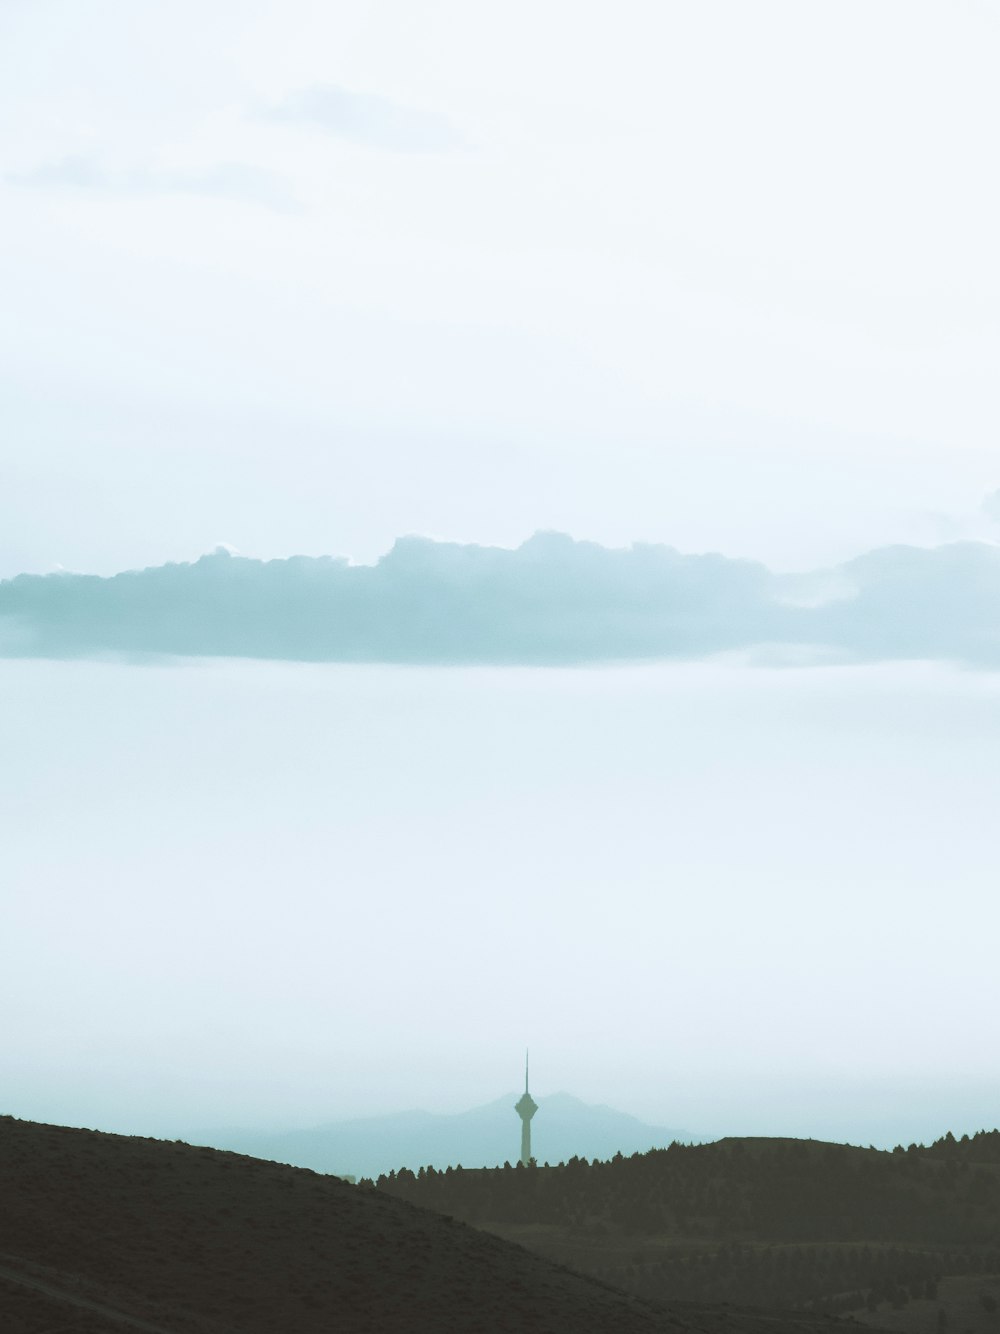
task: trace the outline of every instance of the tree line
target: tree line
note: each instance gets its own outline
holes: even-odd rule
[[[942,1276],[1000,1272],[1000,1130],[957,1137],[949,1133],[929,1146],[899,1146],[891,1152],[801,1140],[731,1139],[708,1145],[681,1145],[594,1162],[578,1157],[557,1165],[506,1165],[493,1169],[399,1169],[368,1185],[502,1234],[644,1295],[747,1304],[804,1307],[832,1313],[932,1296]]]

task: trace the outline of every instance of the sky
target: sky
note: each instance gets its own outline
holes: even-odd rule
[[[613,546],[644,540],[756,558],[786,571],[833,563],[885,542],[996,536],[982,500],[996,490],[1000,189],[992,167],[1000,16],[989,2],[687,3],[438,3],[223,0],[136,6],[121,0],[8,0],[0,9],[0,317],[5,483],[0,494],[0,575],[65,568],[100,573],[197,557],[223,541],[254,557],[331,554],[371,563],[405,533],[512,546],[550,527]]]
[[[3,0],[0,21],[0,782],[1,1007],[0,1110],[54,1121],[174,1135],[211,1123],[300,1124],[416,1106],[457,1112],[509,1089],[530,1043],[541,1094],[562,1090],[698,1134],[785,1133],[890,1143],[997,1124],[994,862],[998,707],[1000,185],[994,169],[1000,10],[985,1],[503,3]]]

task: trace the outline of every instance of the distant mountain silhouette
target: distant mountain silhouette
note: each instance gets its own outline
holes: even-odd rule
[[[484,1232],[375,1190],[284,1166],[188,1145],[28,1123],[0,1116],[0,1330],[7,1334],[119,1334],[123,1329],[153,1334],[504,1334],[802,1334],[823,1334],[830,1327],[807,1316],[666,1305],[629,1296],[611,1285],[579,1274]]]
[[[612,550],[559,533],[541,532],[513,550],[404,537],[371,567],[328,557],[261,561],[231,554],[222,548],[195,561],[123,572],[109,578],[65,572],[0,580],[0,657],[84,657],[109,653],[229,656],[307,661],[414,663],[566,664],[688,658],[765,646],[791,649],[795,661],[937,659],[988,667],[1000,665],[1000,643],[993,627],[1000,590],[1000,547],[964,541],[930,549],[900,546],[878,549],[833,568],[791,575],[774,573],[761,563],[646,544]]]
[[[251,1130],[216,1130],[197,1136],[216,1146],[322,1172],[372,1177],[401,1167],[500,1166],[506,1161],[516,1162],[520,1151],[520,1122],[513,1108],[520,1093],[514,1091],[493,1102],[459,1114],[444,1115],[418,1111],[325,1124],[314,1128],[281,1133],[255,1132]],[[535,1097],[540,1108],[532,1124],[532,1148],[537,1161],[555,1164],[573,1157],[609,1158],[619,1151],[627,1154],[698,1138],[684,1130],[652,1126],[607,1106],[587,1104],[562,1091],[547,1097]]]

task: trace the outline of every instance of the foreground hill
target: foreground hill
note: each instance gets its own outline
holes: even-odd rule
[[[0,1117],[0,1328],[7,1334],[108,1334],[125,1329],[157,1334],[308,1334],[312,1331],[449,1334],[453,1331],[548,1331],[552,1334],[663,1334],[695,1329],[713,1334],[819,1334],[820,1322],[663,1306],[628,1296],[610,1285],[571,1272],[511,1243],[377,1191],[301,1170],[210,1149],[29,1123]]]
[[[274,1134],[237,1130],[206,1132],[201,1139],[222,1148],[324,1172],[373,1177],[405,1165],[491,1167],[518,1158],[521,1125],[513,1109],[520,1092],[515,1091],[491,1103],[458,1114],[444,1115],[418,1111],[327,1124],[312,1128]],[[697,1138],[686,1131],[649,1125],[612,1107],[589,1105],[565,1092],[537,1098],[540,1110],[532,1125],[533,1142],[539,1161],[559,1162],[574,1156],[609,1157],[617,1151],[628,1154]]]
[[[378,1179],[381,1191],[440,1209],[643,1296],[786,1307],[881,1319],[913,1302],[927,1305],[937,1329],[950,1301],[989,1315],[1000,1267],[1000,1131],[956,1140],[949,1135],[928,1148],[913,1145],[890,1152],[809,1141],[773,1139],[730,1139],[707,1145],[673,1145],[668,1149],[592,1163],[575,1159],[557,1167],[475,1172],[402,1172]],[[958,1331],[975,1330],[975,1322],[962,1313]]]

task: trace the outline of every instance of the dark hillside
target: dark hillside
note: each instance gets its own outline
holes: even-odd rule
[[[310,1172],[209,1149],[0,1119],[0,1327],[4,1334],[97,1334],[130,1329],[155,1334],[308,1334],[312,1331],[449,1334],[453,1331],[549,1331],[554,1334],[661,1334],[696,1328],[709,1334],[807,1334],[816,1322],[668,1308],[631,1297],[605,1283],[578,1275],[508,1242],[383,1193]]]
[[[818,1142],[775,1139],[731,1139],[708,1145],[682,1146],[593,1163],[575,1159],[556,1168],[520,1167],[492,1171],[404,1172],[378,1179],[380,1190],[438,1208],[633,1291],[651,1297],[778,1306],[835,1313],[897,1308],[911,1300],[934,1300],[940,1278],[1000,1273],[1000,1133],[994,1131],[958,1141],[948,1136],[931,1146],[888,1152]]]

